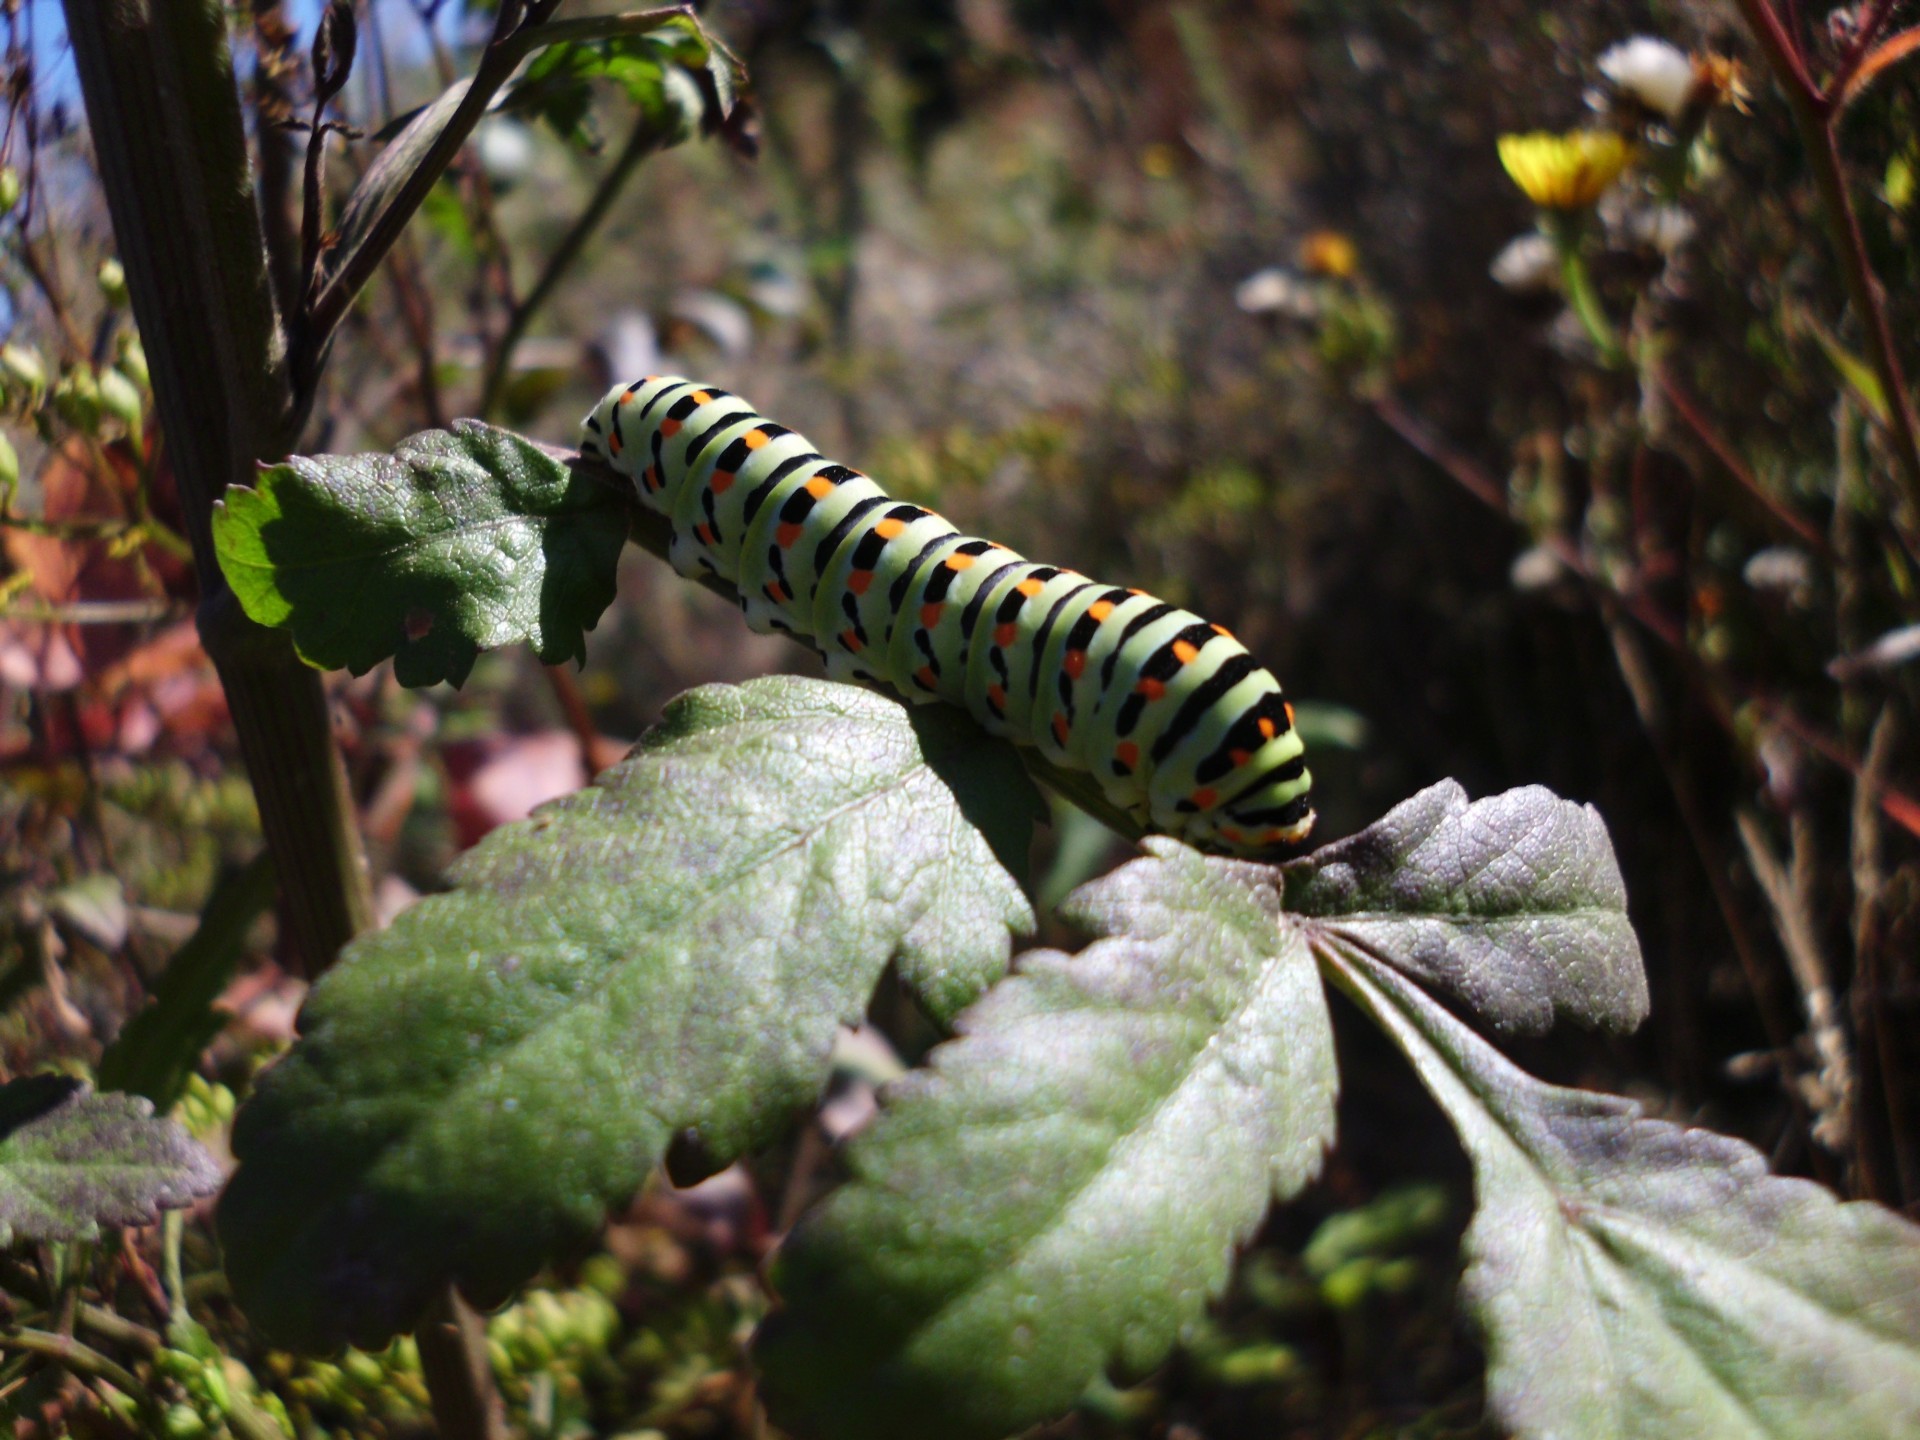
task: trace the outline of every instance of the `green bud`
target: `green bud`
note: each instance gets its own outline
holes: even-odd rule
[[[155,1352],[152,1362],[155,1373],[170,1378],[183,1381],[188,1377],[198,1373],[202,1363],[194,1356],[179,1349],[168,1347]]]
[[[125,374],[143,391],[151,389],[151,379],[147,359],[142,345],[136,336],[124,336],[116,366]]]
[[[0,216],[10,213],[19,201],[23,192],[22,181],[16,169],[11,166],[0,167]]]
[[[45,391],[47,384],[47,372],[38,351],[33,346],[9,343],[0,347],[0,369],[10,382],[16,383],[31,393],[34,404]]]
[[[162,1433],[170,1440],[195,1440],[210,1433],[210,1427],[204,1418],[190,1405],[172,1405],[166,1410],[162,1423]]]
[[[4,431],[0,431],[0,507],[8,501],[19,480],[19,463],[16,450]]]
[[[100,405],[105,413],[119,420],[131,435],[138,436],[141,432],[143,405],[140,393],[134,383],[116,369],[109,368],[99,371],[97,382]]]
[[[128,300],[125,271],[120,261],[110,257],[101,262],[97,272],[97,280],[103,295],[110,305],[117,307],[124,306]]]
[[[232,1409],[232,1394],[230,1385],[222,1366],[217,1363],[208,1363],[201,1371],[199,1388],[211,1405],[223,1416]]]
[[[73,430],[91,435],[99,427],[103,412],[98,384],[91,367],[81,364],[63,374],[53,389],[52,402],[56,413]]]

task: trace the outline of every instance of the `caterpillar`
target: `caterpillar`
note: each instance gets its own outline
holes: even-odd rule
[[[1314,821],[1302,744],[1278,683],[1224,628],[1136,589],[1107,586],[1063,568],[1027,560],[1001,544],[967,536],[933,511],[892,499],[867,475],[826,459],[800,434],[763,418],[736,395],[681,378],[656,376],[611,390],[584,420],[578,449],[631,480],[641,502],[671,524],[670,562],[683,576],[713,575],[735,588],[749,626],[812,643],[833,680],[887,683],[913,702],[943,701],[964,707],[990,732],[1033,747],[1057,765],[1093,775],[1110,802],[1145,826],[1210,851],[1258,859],[1304,838]]]

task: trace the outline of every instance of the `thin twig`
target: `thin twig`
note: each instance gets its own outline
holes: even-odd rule
[[[1861,1083],[1868,1086],[1877,1077],[1887,1122],[1887,1139],[1892,1149],[1896,1184],[1890,1188],[1880,1176],[1863,1132],[1856,1162],[1867,1195],[1892,1203],[1891,1188],[1904,1203],[1920,1197],[1920,1154],[1916,1153],[1914,1121],[1905,1071],[1905,1039],[1895,1031],[1889,1011],[1883,965],[1885,938],[1885,878],[1881,861],[1881,833],[1874,791],[1896,754],[1897,725],[1892,704],[1883,707],[1873,729],[1853,798],[1850,866],[1854,898],[1853,916],[1854,974],[1850,996],[1854,1030],[1860,1050]]]
[[[85,601],[0,606],[0,618],[50,624],[99,625],[150,622],[188,613],[187,603],[157,597],[148,599]]]
[[[1787,34],[1767,0],[1737,0],[1740,7],[1785,92],[1821,197],[1828,234],[1850,301],[1869,339],[1869,356],[1885,394],[1888,422],[1899,467],[1905,478],[1909,507],[1920,516],[1920,436],[1882,291],[1867,255],[1864,237],[1844,174],[1838,141],[1839,106],[1811,80],[1798,39]]]
[[[1727,688],[1742,705],[1755,705],[1795,739],[1850,774],[1859,775],[1859,761],[1843,745],[1804,723],[1794,713],[1764,695],[1736,685],[1704,666],[1675,622],[1660,613],[1643,594],[1621,591],[1596,572],[1572,542],[1560,535],[1549,535],[1538,541],[1573,575],[1613,601],[1687,665],[1702,704],[1729,735],[1737,732],[1736,706],[1713,687]],[[1390,429],[1475,497],[1511,520],[1503,490],[1481,466],[1452,447],[1389,393],[1366,397],[1368,406]],[[1920,801],[1887,782],[1876,796],[1883,812],[1915,836],[1920,836]]]
[[[1805,1097],[1789,1078],[1794,1072],[1793,1029],[1785,1014],[1775,978],[1748,926],[1747,911],[1729,880],[1730,867],[1699,798],[1685,762],[1670,743],[1670,732],[1652,676],[1633,631],[1616,616],[1607,616],[1607,627],[1622,677],[1681,818],[1735,954],[1771,1052],[1783,1078],[1783,1088],[1803,1126],[1810,1124]]]
[[[420,160],[369,225],[360,241],[309,299],[301,344],[314,364],[351,303],[368,282],[416,210],[461,149],[491,103],[492,98],[530,54],[551,44],[651,32],[692,11],[688,5],[610,17],[583,17],[563,22],[545,21],[558,0],[541,0],[525,9],[515,4],[501,4],[493,37],[455,110]]]
[[[16,252],[20,262],[39,290],[58,327],[68,358],[78,360],[87,356],[90,348],[72,316],[59,278],[54,268],[55,262],[41,253],[39,245],[24,233],[24,225],[18,238]]]
[[[578,744],[584,772],[590,782],[597,777],[603,767],[600,762],[601,738],[577,681],[566,665],[548,665],[543,667],[552,691]]]
[[[1883,812],[1911,834],[1920,837],[1920,802],[1883,778],[1875,783],[1868,777],[1860,760],[1838,741],[1806,724],[1793,712],[1783,706],[1755,697],[1769,721],[1777,725],[1798,741],[1866,786]]]
[[[388,273],[399,301],[400,314],[414,352],[416,384],[423,418],[428,428],[445,428],[448,422],[437,373],[438,357],[433,296],[420,277],[417,253],[411,237],[401,236],[389,256]]]
[[[1853,1137],[1854,1070],[1851,1050],[1839,1019],[1839,1011],[1812,915],[1812,891],[1815,875],[1811,820],[1797,807],[1790,817],[1790,861],[1784,864],[1774,853],[1757,814],[1743,806],[1735,816],[1742,844],[1755,877],[1767,899],[1781,947],[1802,997],[1810,1040],[1820,1069],[1802,1083],[1815,1118],[1810,1133],[1817,1142],[1835,1154],[1847,1154]]]
[[[491,416],[510,370],[513,353],[534,315],[540,310],[602,222],[640,162],[661,145],[663,136],[642,111],[621,151],[562,240],[553,248],[536,283],[511,310],[509,320],[494,350],[481,392],[477,413],[483,418]]]
[[[0,1333],[0,1349],[14,1349],[52,1360],[73,1373],[105,1381],[131,1398],[140,1399],[146,1391],[134,1375],[117,1362],[72,1337],[42,1330],[24,1327]]]
[[[1743,492],[1757,504],[1780,531],[1803,544],[1820,557],[1830,557],[1830,543],[1812,524],[1766,491],[1723,434],[1714,426],[1686,389],[1669,372],[1658,370],[1654,381],[1674,410]]]
[[[1851,81],[1891,17],[1896,0],[1877,0],[1874,8],[1862,23],[1823,91],[1822,98],[1828,105],[1837,107],[1846,95]]]
[[[1820,93],[1806,68],[1798,32],[1789,35],[1768,0],[1735,0],[1771,65],[1789,92],[1817,101]]]

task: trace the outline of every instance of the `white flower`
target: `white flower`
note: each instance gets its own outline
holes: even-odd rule
[[[1535,545],[1516,556],[1510,567],[1510,582],[1516,590],[1522,593],[1535,593],[1555,585],[1566,572],[1562,562],[1547,548]]]
[[[1813,588],[1812,564],[1804,552],[1791,546],[1779,545],[1760,550],[1749,558],[1743,570],[1743,578],[1752,589],[1800,605],[1807,603]]]
[[[1280,314],[1296,320],[1309,321],[1317,318],[1322,307],[1317,289],[1286,270],[1275,267],[1256,272],[1235,288],[1235,301],[1238,307],[1249,314]]]
[[[1553,289],[1559,284],[1559,257],[1550,239],[1536,230],[1513,237],[1488,266],[1491,277],[1504,288],[1517,293],[1525,293]]]
[[[1637,36],[1606,49],[1598,58],[1598,69],[1618,91],[1671,121],[1678,120],[1685,109],[1695,87],[1694,65],[1688,54],[1665,40],[1647,36]]]
[[[1682,207],[1671,204],[1659,204],[1634,211],[1629,221],[1629,229],[1635,239],[1661,255],[1671,256],[1691,240],[1698,228],[1694,217]]]

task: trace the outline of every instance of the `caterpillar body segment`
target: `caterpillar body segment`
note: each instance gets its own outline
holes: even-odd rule
[[[1313,822],[1303,748],[1277,681],[1223,628],[1138,590],[1110,586],[960,532],[939,514],[893,499],[871,478],[822,456],[803,436],[763,418],[737,396],[676,377],[653,377],[609,391],[584,422],[579,448],[630,478],[642,502],[671,522],[670,561],[684,575],[712,574],[735,587],[749,625],[812,643],[834,679],[885,681],[912,701],[962,705],[988,731],[1037,748],[1055,764],[1092,775],[1111,803],[1150,827],[1212,851],[1261,858],[1304,838]]]

